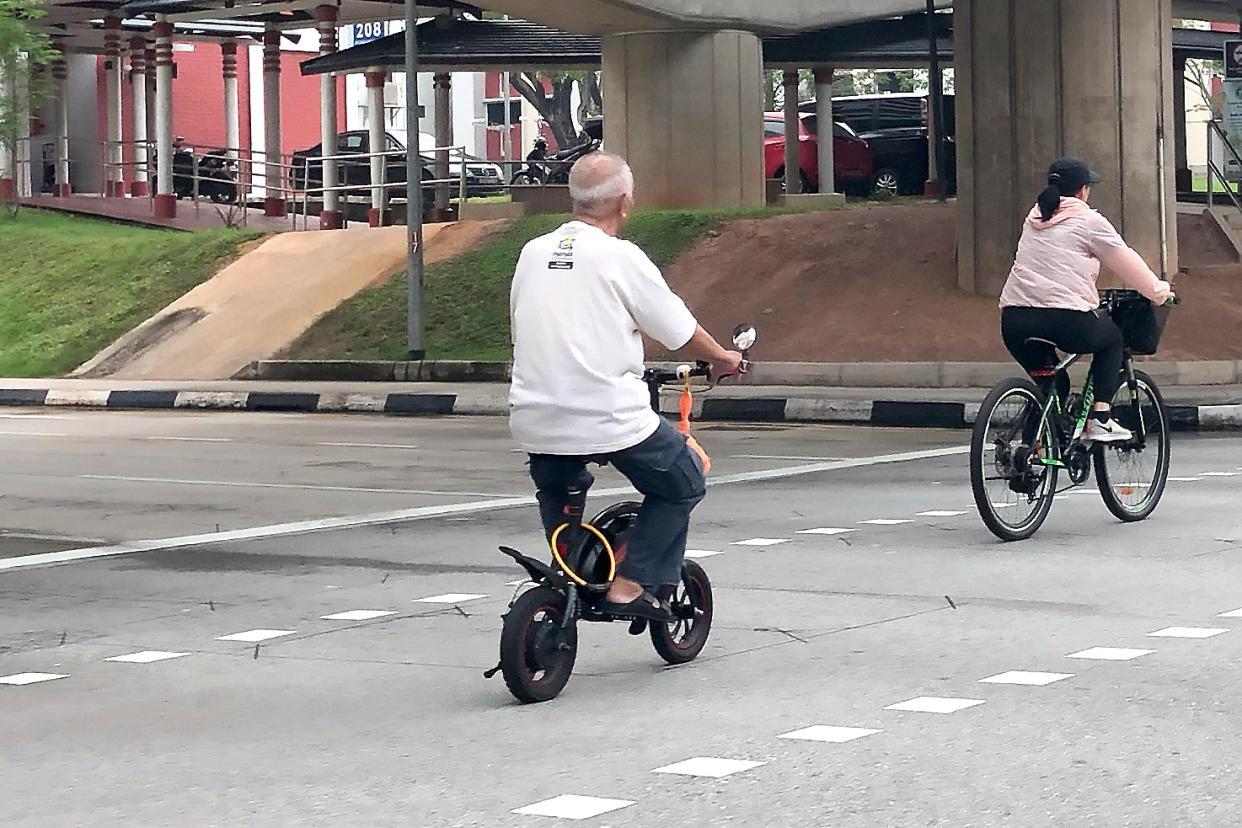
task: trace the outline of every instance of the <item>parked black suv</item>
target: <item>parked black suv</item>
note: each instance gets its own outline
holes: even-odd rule
[[[875,189],[900,194],[921,194],[928,178],[929,162],[927,123],[929,96],[924,93],[896,93],[833,98],[833,119],[847,124],[871,147],[874,163]],[[945,125],[945,160],[948,192],[956,191],[955,114],[953,94],[944,94]],[[815,111],[815,102],[801,104],[802,111]]]

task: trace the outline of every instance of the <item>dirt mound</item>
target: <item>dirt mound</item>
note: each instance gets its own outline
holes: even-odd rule
[[[773,361],[878,362],[931,361],[984,362],[1010,359],[1000,340],[997,301],[958,289],[955,258],[956,206],[929,204],[875,206],[842,211],[797,214],[758,220],[739,220],[699,240],[666,271],[669,283],[682,295],[710,331],[723,336],[740,320],[753,320],[761,331],[761,359]],[[1185,303],[1170,321],[1160,357],[1167,359],[1242,359],[1242,266],[1194,273],[1194,267],[1232,258],[1222,240],[1196,216],[1179,216],[1179,232],[1188,233],[1182,259],[1193,271],[1177,285]]]

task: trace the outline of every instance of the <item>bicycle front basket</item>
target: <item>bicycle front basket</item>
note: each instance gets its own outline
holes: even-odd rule
[[[1109,292],[1106,304],[1112,319],[1121,330],[1125,344],[1132,353],[1140,355],[1151,355],[1156,353],[1170,310],[1167,306],[1155,307],[1151,302],[1136,291],[1120,290]]]

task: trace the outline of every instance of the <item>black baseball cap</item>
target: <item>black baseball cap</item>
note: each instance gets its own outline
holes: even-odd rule
[[[1057,185],[1063,194],[1073,194],[1085,186],[1098,183],[1102,180],[1101,176],[1090,169],[1086,161],[1075,157],[1068,156],[1055,160],[1048,169],[1048,184]]]

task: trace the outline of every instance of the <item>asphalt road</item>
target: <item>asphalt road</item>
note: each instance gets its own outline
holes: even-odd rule
[[[700,660],[672,669],[619,625],[582,627],[577,671],[559,700],[523,708],[482,671],[495,663],[501,615],[522,573],[494,549],[499,542],[537,550],[538,528],[521,462],[499,420],[201,414],[138,415],[100,412],[0,418],[0,505],[7,530],[0,551],[0,825],[261,825],[542,826],[562,819],[514,813],[566,794],[604,800],[557,800],[571,814],[627,803],[582,825],[878,826],[883,825],[1236,825],[1238,802],[1236,668],[1242,653],[1242,620],[1219,615],[1242,607],[1242,437],[1177,437],[1170,488],[1152,520],[1120,526],[1089,489],[1062,497],[1037,538],[1015,546],[996,543],[972,509],[961,433],[820,427],[703,427],[699,436],[715,459],[714,487],[696,514],[691,543],[714,581],[717,618]],[[693,758],[736,761],[697,763],[718,778],[655,772]],[[1038,672],[1043,686],[980,681],[1012,671]],[[1125,648],[1128,660],[1068,657],[1094,648]],[[889,709],[918,698],[952,713]],[[356,620],[323,618],[353,610],[387,614]],[[814,726],[822,741],[782,737]],[[1174,626],[1193,638],[1149,635]],[[621,486],[605,471],[596,489]]]

